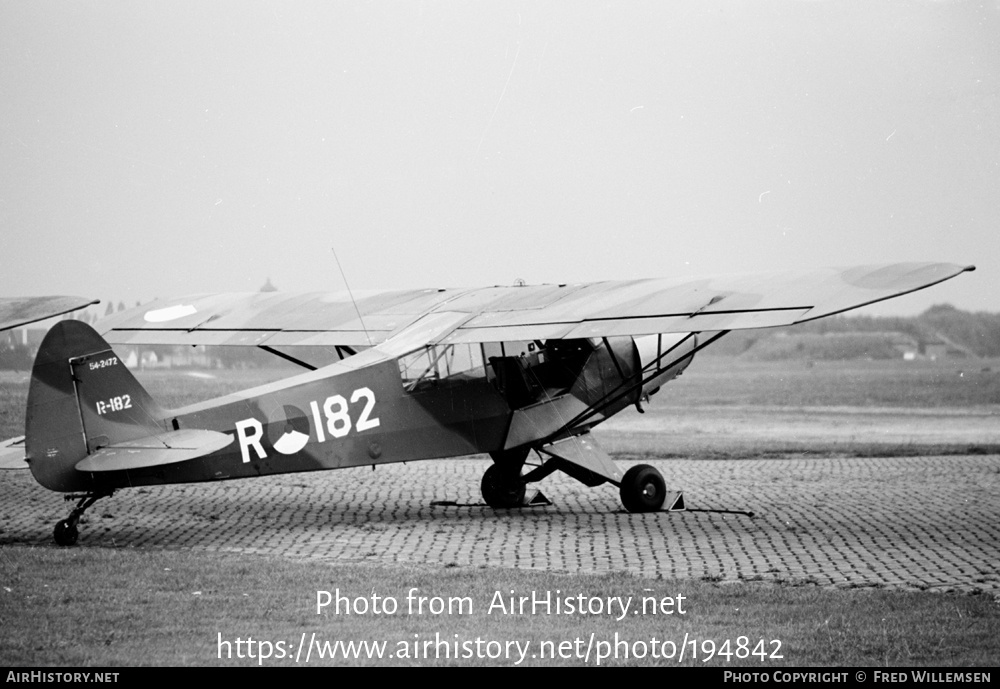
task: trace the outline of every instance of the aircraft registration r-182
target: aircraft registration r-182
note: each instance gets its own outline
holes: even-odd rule
[[[820,318],[934,285],[974,267],[939,263],[909,263],[714,277],[366,293],[257,293],[198,295],[159,301],[108,317],[94,326],[63,319],[50,329],[37,352],[29,386],[24,438],[4,444],[45,488],[70,494],[78,502],[70,515],[55,526],[54,539],[64,546],[77,542],[79,518],[95,501],[125,487],[209,481],[487,453],[493,460],[480,482],[483,499],[492,508],[511,508],[525,504],[526,487],[559,470],[589,486],[615,485],[628,512],[649,512],[671,507],[663,476],[648,464],[622,471],[589,435],[593,427],[629,406],[639,406],[687,367],[697,352],[732,330],[788,325]],[[178,409],[164,409],[144,390],[111,345],[251,345],[299,364],[303,372],[286,379]],[[0,330],[67,310],[73,300],[0,300]],[[316,350],[332,353],[334,361],[311,358]],[[540,461],[525,463],[533,451]]]

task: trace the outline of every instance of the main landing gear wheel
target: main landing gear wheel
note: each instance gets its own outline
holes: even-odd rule
[[[58,522],[55,527],[53,533],[54,539],[59,546],[71,546],[76,544],[79,534],[76,524],[69,519],[65,519]]]
[[[488,506],[495,508],[510,508],[522,506],[526,491],[526,485],[519,478],[515,478],[508,472],[503,471],[498,465],[493,464],[484,473],[481,483],[481,489],[482,495]]]
[[[623,506],[630,512],[636,513],[656,511],[662,509],[666,496],[666,488],[664,479],[658,470],[649,465],[642,464],[631,467],[625,474],[620,484],[620,496]]]

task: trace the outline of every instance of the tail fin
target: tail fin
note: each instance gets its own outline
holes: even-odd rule
[[[96,487],[94,475],[76,469],[77,464],[100,448],[165,432],[164,414],[103,338],[87,324],[73,320],[59,321],[46,335],[36,356],[29,389],[26,419],[26,457],[35,479],[45,487],[63,492],[92,490]]]

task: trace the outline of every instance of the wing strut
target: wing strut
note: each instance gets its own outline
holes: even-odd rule
[[[266,345],[258,345],[258,348],[262,350],[284,359],[311,371],[317,370],[317,367],[311,365],[301,360]]]

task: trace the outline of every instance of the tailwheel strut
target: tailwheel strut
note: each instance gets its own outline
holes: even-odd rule
[[[81,495],[66,495],[65,500],[78,500],[77,505],[66,519],[59,521],[54,528],[53,537],[57,544],[61,546],[72,546],[77,542],[79,534],[78,523],[84,512],[98,500],[112,495],[113,491],[93,492]]]

